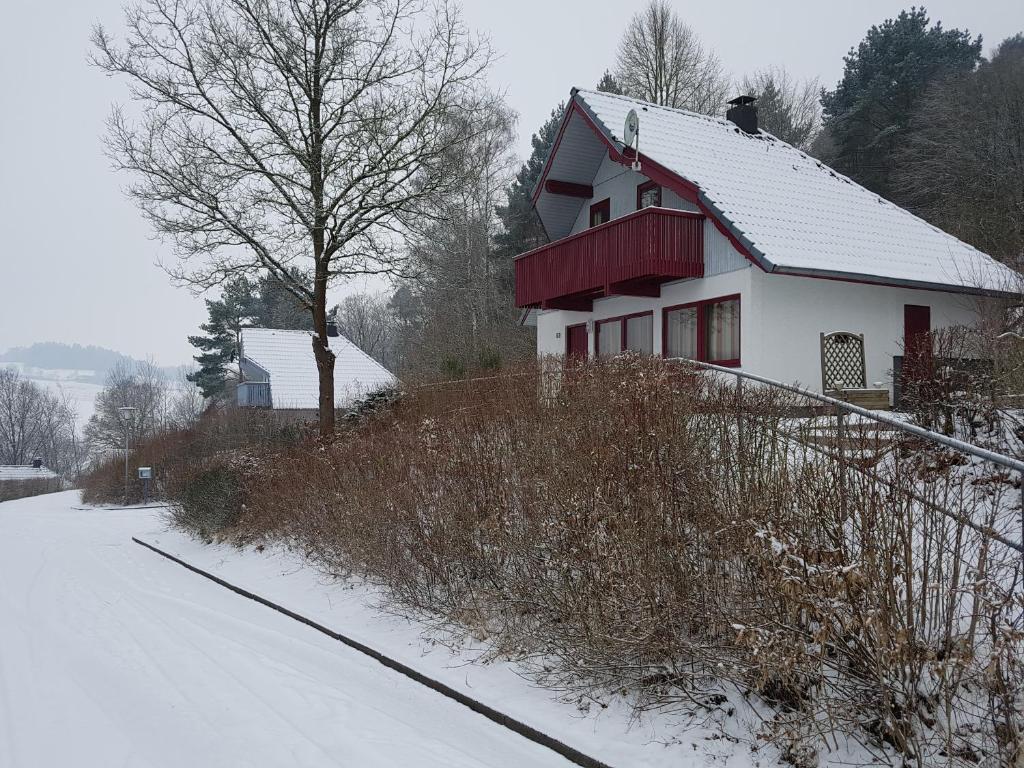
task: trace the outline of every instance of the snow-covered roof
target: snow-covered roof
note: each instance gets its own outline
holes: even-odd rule
[[[0,465],[0,482],[7,481],[42,480],[57,479],[58,475],[46,467],[36,468],[31,466],[19,465]]]
[[[311,335],[308,331],[255,328],[244,328],[241,332],[241,355],[243,359],[255,364],[268,374],[271,387],[271,397],[274,409],[316,409],[318,405],[318,375],[312,347]],[[390,372],[349,340],[340,335],[327,340],[336,357],[335,368],[335,407],[344,407],[373,391],[396,384],[397,380]]]
[[[640,117],[639,150],[641,155],[698,188],[699,200],[750,252],[767,271],[841,277],[924,287],[941,287],[972,291],[1014,291],[1018,276],[987,255],[864,188],[805,153],[767,133],[749,135],[727,120],[659,106],[598,91],[576,90],[573,98],[608,140],[621,152],[624,121],[630,109],[636,109]]]

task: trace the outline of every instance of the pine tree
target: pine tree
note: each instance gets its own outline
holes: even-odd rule
[[[521,167],[508,190],[506,206],[498,206],[497,215],[502,225],[502,231],[495,237],[496,245],[495,254],[497,258],[511,261],[516,255],[548,243],[549,239],[533,207],[532,195],[543,171],[544,165],[553,147],[565,108],[564,102],[553,110],[548,119],[532,137],[532,151],[530,157]],[[507,287],[511,295],[512,285]]]
[[[624,95],[624,91],[610,71],[605,70],[596,87],[597,91],[619,95]]]
[[[825,128],[834,147],[834,156],[825,158],[837,168],[880,195],[894,200],[893,178],[894,155],[906,141],[911,118],[928,86],[948,76],[972,71],[981,59],[982,36],[974,38],[966,31],[942,29],[941,22],[931,26],[925,8],[913,8],[870,29],[862,42],[845,57],[844,75],[835,90],[822,93]]]
[[[283,288],[281,283],[263,274],[256,282],[242,276],[225,283],[220,299],[206,299],[208,320],[199,327],[204,334],[189,336],[189,343],[200,351],[194,358],[200,368],[187,376],[188,380],[196,384],[205,398],[222,397],[226,392],[228,365],[237,357],[241,327],[247,326],[309,330],[313,326],[309,310],[301,306],[293,295]]]

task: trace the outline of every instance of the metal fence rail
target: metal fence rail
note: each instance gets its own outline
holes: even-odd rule
[[[736,377],[738,399],[742,401],[743,381],[748,380],[831,406],[836,412],[836,434],[840,447],[845,435],[845,414],[855,414],[876,423],[885,425],[899,431],[992,463],[1018,473],[1021,496],[1020,526],[1021,530],[1021,542],[1013,542],[989,530],[982,531],[1024,555],[1024,462],[1009,456],[899,420],[885,414],[863,408],[844,401],[797,386],[752,373],[685,358],[672,358],[673,362],[683,363],[697,368]],[[836,459],[839,464],[841,484],[845,485],[846,462],[841,449]],[[939,509],[944,514],[955,519],[960,519],[955,513]],[[971,523],[972,527],[980,530],[979,525]]]

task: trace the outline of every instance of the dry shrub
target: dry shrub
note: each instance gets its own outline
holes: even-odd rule
[[[129,465],[128,502],[134,504],[143,501],[143,482],[137,479],[137,468],[144,465],[153,468],[154,477],[150,489],[151,498],[181,501],[187,497],[192,480],[203,476],[212,463],[224,464],[242,450],[273,450],[298,441],[306,434],[305,425],[298,421],[277,416],[272,412],[252,409],[222,408],[209,411],[192,427],[161,432],[130,448]],[[83,501],[90,504],[123,503],[125,499],[125,467],[122,453],[95,462],[82,480]]]
[[[945,461],[910,442],[882,448],[868,431],[851,429],[853,460],[799,440],[791,397],[749,387],[740,398],[733,383],[667,361],[622,357],[555,373],[541,365],[481,379],[418,387],[327,445],[312,440],[274,451],[239,475],[246,506],[231,533],[239,542],[288,541],[330,573],[358,572],[387,587],[401,605],[431,612],[493,641],[495,649],[534,661],[543,681],[569,694],[633,691],[640,706],[716,706],[729,683],[770,705],[765,737],[779,739],[792,760],[809,763],[837,732],[861,736],[868,745],[917,765],[969,755],[1010,762],[1020,753],[1021,557],[986,531],[1008,536],[1017,517],[1008,477],[971,474],[976,465]]]

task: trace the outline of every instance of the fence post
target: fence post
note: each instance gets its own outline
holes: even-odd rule
[[[741,495],[745,494],[746,479],[745,476],[744,439],[743,398],[743,376],[736,376],[736,383],[737,430],[737,460],[739,464],[739,487]]]
[[[844,523],[848,518],[847,478],[846,465],[845,444],[846,434],[845,415],[841,407],[835,406],[837,426],[836,433],[837,438],[840,502],[841,516]]]

